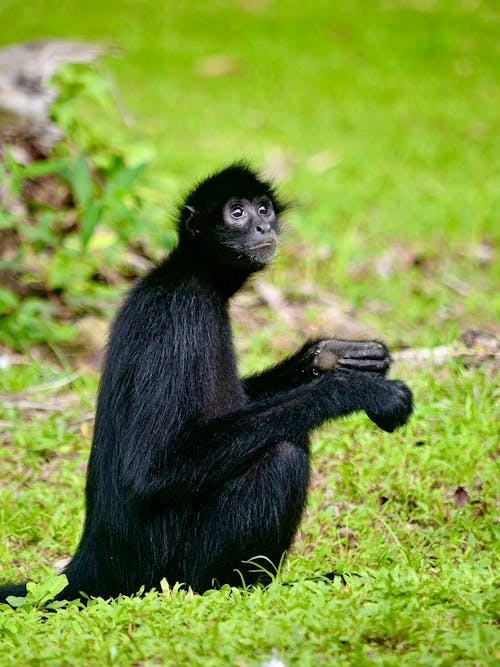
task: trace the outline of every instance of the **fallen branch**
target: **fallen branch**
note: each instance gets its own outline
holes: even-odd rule
[[[433,348],[422,348],[401,350],[392,354],[392,357],[395,362],[406,362],[421,365],[432,363],[436,365],[441,365],[452,359],[457,359],[474,362],[482,363],[488,360],[500,360],[500,353],[486,353],[481,350],[460,349],[458,346],[450,345],[452,346],[440,346]]]
[[[411,348],[398,351],[392,355],[395,362],[405,362],[416,365],[424,365],[428,364],[441,365],[453,359],[461,360],[465,363],[479,364],[489,361],[500,362],[500,341],[492,334],[475,330],[468,330],[462,335],[456,344],[422,348]]]

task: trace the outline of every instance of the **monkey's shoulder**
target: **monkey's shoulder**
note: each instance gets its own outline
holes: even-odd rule
[[[128,293],[114,320],[111,330],[109,347],[119,347],[124,352],[133,348],[143,348],[147,345],[174,345],[176,350],[186,345],[191,349],[196,342],[204,341],[209,346],[214,337],[221,336],[225,338],[225,333],[229,328],[229,324],[226,306],[215,290],[196,276],[179,274],[166,263],[152,270],[137,282]]]
[[[172,256],[163,263],[156,267],[139,279],[129,293],[129,299],[138,300],[144,303],[153,303],[162,302],[167,304],[173,301],[188,301],[188,306],[190,301],[198,299],[208,307],[214,302],[221,302],[220,296],[212,284],[201,275],[190,271],[185,266],[179,265],[178,257]],[[181,302],[175,305],[180,306]]]

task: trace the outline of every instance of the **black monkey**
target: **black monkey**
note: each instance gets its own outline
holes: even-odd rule
[[[277,567],[293,538],[305,503],[309,474],[309,433],[327,420],[361,410],[387,432],[405,424],[412,410],[412,393],[401,381],[385,379],[390,360],[386,346],[377,342],[352,342],[333,339],[309,341],[295,355],[264,372],[242,379],[238,376],[227,309],[229,299],[253,273],[265,267],[274,256],[278,242],[280,215],[284,209],[271,184],[261,179],[245,164],[235,164],[200,183],[186,198],[178,214],[179,244],[166,261],[143,277],[130,292],[112,325],[98,399],[94,438],[88,467],[85,528],[77,552],[65,570],[69,583],[59,597],[65,600],[80,597],[80,592],[106,598],[159,587],[161,579],[185,584],[200,592],[220,584],[256,583],[260,576],[248,560],[261,555]],[[26,593],[25,584],[1,586],[0,599]]]

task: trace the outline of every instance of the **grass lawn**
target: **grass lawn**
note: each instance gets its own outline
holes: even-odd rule
[[[297,3],[291,1],[181,2],[94,0],[16,2],[0,1],[0,44],[42,37],[69,37],[108,42],[125,50],[101,64],[117,82],[121,100],[134,119],[130,128],[96,109],[83,106],[99,130],[133,146],[152,161],[144,192],[165,205],[165,221],[177,196],[197,178],[227,162],[245,157],[278,177],[284,195],[294,201],[284,246],[276,266],[263,276],[285,296],[291,312],[263,308],[251,287],[235,310],[235,333],[245,372],[277,359],[320,325],[327,335],[340,330],[335,313],[343,313],[396,347],[449,344],[470,327],[499,333],[500,269],[495,245],[499,238],[498,32],[500,13],[494,0],[394,0]],[[30,606],[0,611],[0,665],[223,665],[258,667],[275,656],[288,667],[359,665],[497,665],[500,658],[495,568],[498,563],[498,386],[492,364],[468,365],[454,359],[436,367],[400,363],[394,371],[415,390],[416,412],[408,427],[391,435],[382,433],[361,414],[326,426],[313,437],[313,475],[309,503],[294,547],[275,582],[267,590],[218,590],[197,597],[175,589],[109,603],[98,599],[82,610],[74,603],[52,615]],[[58,388],[56,381],[69,377],[63,354],[59,365],[34,355],[8,358],[15,362],[0,372],[0,580],[44,579],[56,561],[74,552],[83,521],[83,491],[98,376],[88,369]],[[314,576],[333,570],[347,573],[344,582],[315,581]],[[249,323],[247,310],[257,313]]]

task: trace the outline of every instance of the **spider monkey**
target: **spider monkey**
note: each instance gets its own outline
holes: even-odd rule
[[[310,340],[291,357],[261,373],[239,378],[228,315],[228,301],[251,275],[267,266],[277,251],[283,205],[271,182],[262,179],[244,163],[236,163],[204,180],[188,194],[178,212],[178,245],[166,260],[139,280],[129,293],[112,324],[99,392],[94,436],[87,473],[85,527],[76,554],[64,570],[69,583],[58,597],[68,599],[90,596],[113,597],[159,587],[160,581],[179,582],[200,593],[219,584],[254,584],[263,577],[248,560],[261,556],[277,567],[294,537],[305,504],[310,468],[309,433],[328,420],[362,410],[380,427],[389,432],[406,423],[412,410],[412,393],[401,381],[385,379],[391,360],[386,346],[376,341],[356,342],[334,339]],[[26,595],[26,584],[0,586],[0,602],[10,595]]]

